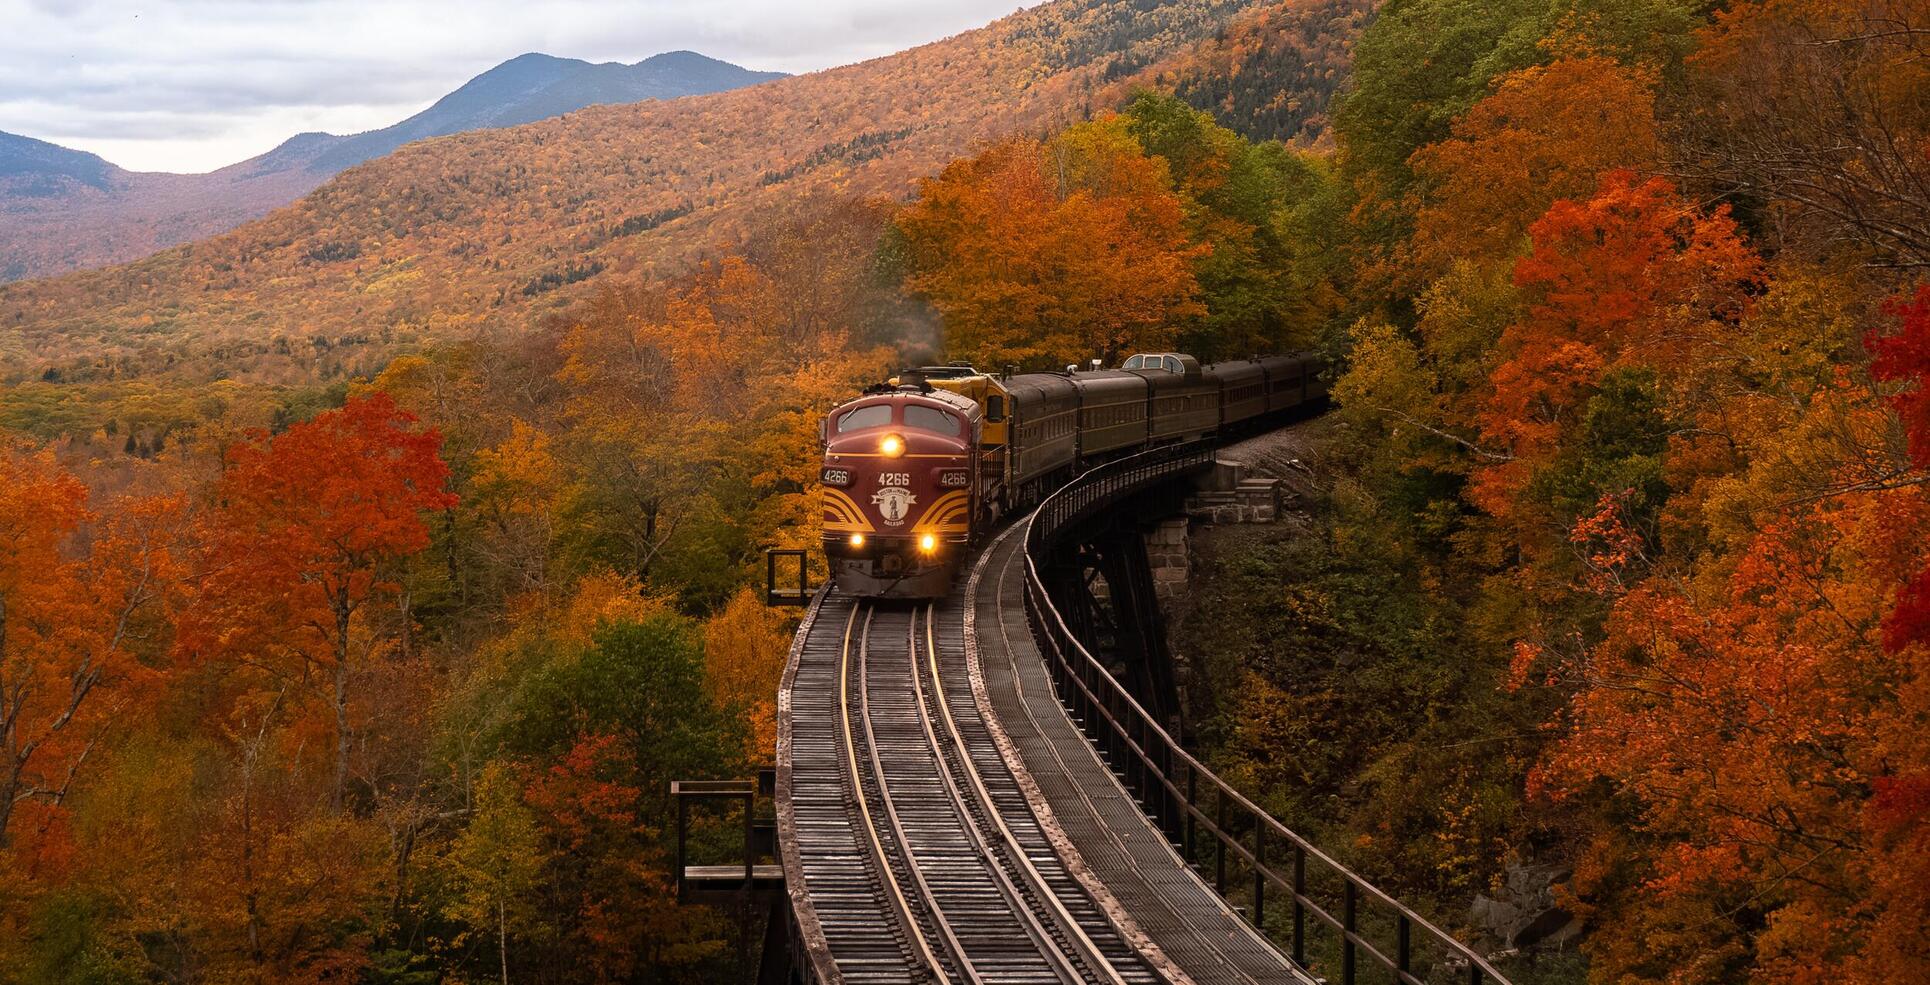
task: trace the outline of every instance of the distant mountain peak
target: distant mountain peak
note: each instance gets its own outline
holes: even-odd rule
[[[636,63],[637,66],[653,65],[699,64],[745,70],[740,66],[687,49],[679,49],[660,53],[647,57]],[[761,73],[759,74],[780,75],[784,73]]]
[[[347,137],[317,154],[309,166],[313,170],[332,174],[416,140],[474,130],[521,125],[600,104],[617,104],[719,92],[781,77],[784,73],[756,72],[691,51],[675,51],[655,55],[631,65],[592,62],[527,51],[472,78],[422,112],[389,127]]]
[[[499,63],[496,68],[529,63],[552,63],[571,62],[588,64],[581,60],[552,55],[537,51],[528,51]]]
[[[0,131],[0,178],[19,178],[38,179],[37,184],[45,184],[50,190],[57,179],[66,178],[100,189],[106,189],[119,169],[95,154],[71,149],[33,138]]]

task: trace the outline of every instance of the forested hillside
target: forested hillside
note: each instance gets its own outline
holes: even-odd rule
[[[598,108],[509,130],[473,133],[427,142],[351,170],[289,208],[221,237],[174,250],[125,267],[0,288],[0,356],[13,379],[104,380],[160,372],[188,378],[223,376],[276,381],[370,373],[401,347],[489,330],[518,331],[532,319],[568,308],[603,277],[631,278],[682,270],[696,254],[740,244],[764,211],[809,193],[906,195],[913,181],[984,140],[1052,127],[1091,112],[1100,89],[1207,40],[1257,4],[1252,0],[1059,0],[1012,16],[987,28],[871,62],[728,93],[660,103]],[[1333,82],[1324,78],[1307,99],[1316,103]],[[1114,87],[1103,102],[1115,104],[1125,94]]]
[[[1336,0],[1324,3],[1286,3],[1269,5],[1254,15],[1231,24],[1209,42],[1132,81],[1133,85],[1152,85],[1175,94],[1194,107],[1211,112],[1219,123],[1251,138],[1308,143],[1328,134],[1330,101],[1347,80],[1354,43],[1381,4],[1379,0]]]

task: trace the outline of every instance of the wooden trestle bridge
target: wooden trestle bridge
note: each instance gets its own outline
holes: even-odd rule
[[[1193,477],[1215,466],[1215,449],[1205,443],[1167,447],[1098,467],[1052,496],[984,548],[953,595],[934,604],[878,603],[822,590],[811,596],[780,691],[774,854],[779,864],[691,867],[686,889],[741,892],[763,886],[774,902],[760,979],[772,983],[1170,983],[1508,983],[1483,956],[1357,876],[1242,796],[1186,751],[1142,698],[1146,680],[1113,673],[1092,639],[1133,636],[1117,627],[1102,635],[1061,611],[1088,610],[1089,560],[1137,529],[1139,519],[1172,514]],[[1151,606],[1114,567],[1106,579],[1111,609]],[[712,785],[680,785],[684,800],[754,792]]]

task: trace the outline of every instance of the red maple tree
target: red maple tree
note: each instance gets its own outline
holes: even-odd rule
[[[361,618],[370,602],[394,592],[393,564],[429,545],[429,530],[421,514],[454,505],[455,497],[444,489],[450,471],[439,455],[440,433],[416,427],[416,419],[381,393],[358,398],[274,437],[262,433],[230,449],[207,539],[209,572],[201,599],[183,628],[182,644],[200,656],[228,656],[282,667],[297,675],[318,670],[325,678],[335,737],[331,806],[341,811],[348,782],[351,741],[350,700],[356,665],[379,652],[385,640]]]

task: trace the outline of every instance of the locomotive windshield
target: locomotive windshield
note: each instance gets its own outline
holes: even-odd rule
[[[889,404],[876,404],[857,408],[846,413],[839,418],[836,431],[843,433],[863,429],[888,425],[891,421],[892,412]]]
[[[949,412],[918,404],[907,404],[904,409],[903,423],[908,427],[953,436],[958,435],[960,428],[958,418]]]

